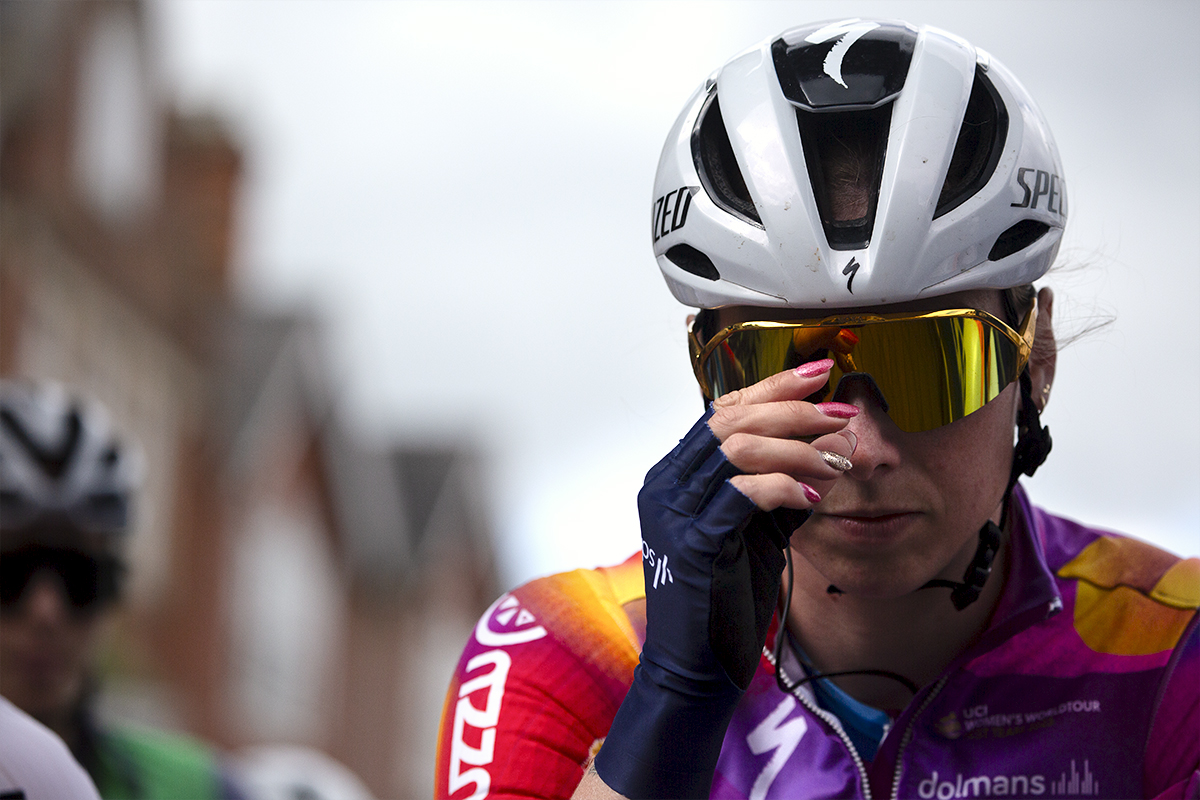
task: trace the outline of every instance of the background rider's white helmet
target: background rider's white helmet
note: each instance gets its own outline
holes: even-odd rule
[[[0,531],[7,535],[51,526],[99,536],[113,543],[129,530],[131,502],[141,475],[138,449],[122,442],[114,432],[105,409],[94,399],[75,394],[58,384],[4,380],[0,382]]]
[[[855,19],[794,28],[734,57],[695,93],[670,132],[656,174],[653,207],[654,253],[672,293],[683,303],[705,309],[734,304],[818,309],[887,304],[975,288],[1006,288],[1030,283],[1050,268],[1061,239],[1068,206],[1060,159],[1045,119],[1015,77],[995,59],[951,33],[894,21]],[[843,220],[832,210],[826,168],[848,142],[866,156],[868,194],[864,216]]]

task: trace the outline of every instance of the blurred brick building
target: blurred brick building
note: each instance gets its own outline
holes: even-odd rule
[[[468,631],[497,590],[477,454],[470,442],[365,450],[336,425],[317,324],[303,315],[267,316],[242,308],[231,294],[229,268],[243,155],[218,118],[180,116],[156,82],[144,5],[128,2],[1,3],[0,26],[0,376],[61,380],[97,396],[143,448],[148,469],[131,544],[132,585],[105,659],[109,712],[195,733],[231,750],[250,744],[291,742],[317,747],[347,764],[381,797],[428,796],[432,786],[434,731],[450,670]]]

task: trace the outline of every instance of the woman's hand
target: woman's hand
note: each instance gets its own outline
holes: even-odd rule
[[[799,369],[780,373],[747,388],[723,395],[714,402],[714,412],[708,423],[728,460],[744,473],[730,478],[732,484],[765,512],[781,508],[802,510],[811,508],[828,490],[843,471],[849,469],[856,442],[855,434],[845,429],[849,420],[859,413],[858,407],[841,403],[813,404],[803,401],[822,386],[834,362],[828,359],[802,365]]]
[[[707,797],[723,739],[736,704],[755,676],[771,618],[777,604],[788,539],[802,520],[794,513],[807,511],[842,472],[833,465],[853,453],[852,439],[839,433],[858,409],[833,403],[819,408],[802,400],[819,388],[833,362],[818,362],[723,397],[648,474],[638,499],[642,535],[647,617],[645,641],[632,684],[595,761],[598,774],[609,787],[629,797]]]

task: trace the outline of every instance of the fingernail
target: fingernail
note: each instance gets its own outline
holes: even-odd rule
[[[802,489],[806,497],[810,502],[815,504],[821,500],[820,494],[812,487],[802,482],[797,482]]]
[[[794,370],[795,374],[801,377],[814,377],[828,372],[834,364],[833,359],[823,359],[810,362],[801,365]]]
[[[851,455],[853,455],[857,446],[857,437],[854,432],[844,429],[836,433],[844,437],[849,441],[851,449]]]
[[[860,409],[854,405],[837,402],[822,402],[814,405],[823,415],[844,419],[849,419],[855,417],[860,413]]]
[[[818,451],[822,458],[828,466],[843,472],[847,471],[853,468],[852,462],[847,458],[839,454],[829,451]]]

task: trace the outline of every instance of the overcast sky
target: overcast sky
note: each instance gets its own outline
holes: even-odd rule
[[[367,442],[473,439],[484,449],[506,585],[546,572],[621,560],[639,546],[634,499],[644,473],[687,429],[701,410],[682,333],[686,309],[673,301],[654,264],[649,237],[652,178],[664,137],[691,92],[732,54],[794,25],[848,15],[885,16],[946,28],[988,51],[1018,74],[1048,117],[1064,161],[1071,215],[1059,262],[1077,266],[1046,278],[1057,291],[1056,324],[1069,331],[1114,314],[1116,322],[1064,350],[1046,420],[1054,433],[1054,453],[1029,486],[1036,501],[1062,514],[1132,533],[1188,555],[1200,552],[1200,53],[1200,4],[1186,2],[1058,2],[480,3],[242,2],[169,0],[152,6],[165,89],[188,111],[216,110],[230,121],[248,156],[236,258],[238,289],[249,302],[268,308],[312,307],[325,322],[334,383],[344,421]]]

